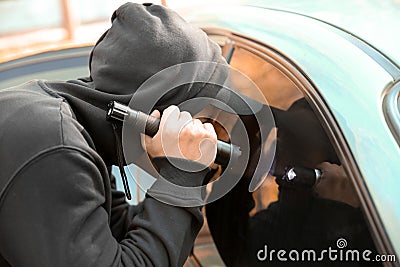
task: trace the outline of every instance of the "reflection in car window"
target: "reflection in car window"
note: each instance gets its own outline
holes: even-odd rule
[[[277,139],[277,147],[272,175],[266,173],[266,178],[260,187],[251,194],[248,190],[251,176],[243,177],[235,187],[225,196],[206,206],[206,215],[210,231],[220,256],[226,266],[292,266],[296,263],[301,263],[305,266],[310,266],[313,262],[320,266],[336,266],[345,263],[351,266],[367,266],[366,262],[362,260],[361,253],[367,249],[376,254],[376,249],[361,209],[352,181],[348,178],[330,141],[316,114],[300,90],[280,71],[264,59],[237,44],[231,62],[232,66],[249,76],[258,86],[265,96],[273,111],[276,123]],[[299,183],[295,184],[283,179],[288,166],[302,167],[302,170],[315,172],[314,168],[322,171],[322,177],[314,183]],[[327,253],[330,248],[336,251],[338,259],[332,260]],[[341,250],[343,260],[338,263]],[[368,266],[379,266],[376,262]],[[310,175],[307,171],[303,176]]]

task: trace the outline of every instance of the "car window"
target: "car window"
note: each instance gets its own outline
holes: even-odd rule
[[[229,61],[231,65],[251,78],[257,85],[274,111],[274,115],[276,128],[271,130],[277,131],[277,145],[273,168],[265,177],[260,187],[254,193],[248,190],[251,177],[243,177],[234,189],[221,198],[209,204],[205,208],[207,223],[203,231],[203,237],[209,233],[215,245],[205,241],[198,243],[194,249],[194,255],[203,266],[208,266],[210,259],[214,260],[211,266],[288,266],[288,262],[313,262],[319,262],[324,265],[336,266],[339,261],[351,262],[352,266],[366,266],[361,256],[364,251],[377,252],[352,181],[347,175],[326,132],[318,114],[308,100],[307,96],[283,70],[283,65],[279,64],[266,53],[259,49],[259,44],[252,45],[248,40],[242,43],[238,37],[223,41],[230,48],[223,47],[225,55],[229,55]],[[336,255],[328,255],[329,250],[335,250]],[[314,179],[322,173],[322,178]],[[207,243],[209,249],[204,251]]]
[[[90,45],[85,47],[70,48],[42,53],[14,60],[0,64],[0,89],[6,88],[18,85],[34,79],[59,80],[64,80],[75,79],[81,77],[87,77],[89,73],[88,64],[89,53],[91,49]]]

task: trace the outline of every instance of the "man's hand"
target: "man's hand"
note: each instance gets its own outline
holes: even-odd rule
[[[342,166],[337,165],[326,162],[323,162],[316,167],[322,171],[322,175],[315,188],[316,191],[320,197],[334,200],[346,203],[354,207],[359,207],[360,203],[352,183],[349,178],[346,174]]]
[[[145,137],[146,148],[148,153],[151,157],[165,157],[184,158],[189,160],[196,161],[206,166],[211,166],[215,159],[217,148],[217,136],[213,126],[209,123],[203,123],[198,119],[193,119],[189,112],[181,112],[177,106],[171,106],[164,110],[160,123],[160,127],[156,135],[152,138],[148,136]],[[155,117],[160,118],[160,112],[156,110],[150,115]]]

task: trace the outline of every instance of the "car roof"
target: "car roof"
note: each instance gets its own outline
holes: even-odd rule
[[[387,0],[373,1],[359,1],[355,0],[341,1],[324,1],[304,0],[300,1],[286,0],[275,1],[255,0],[244,1],[244,4],[254,6],[265,8],[270,8],[293,12],[311,17],[329,23],[347,31],[358,37],[377,49],[390,58],[398,66],[400,66],[400,50],[397,46],[400,41],[400,33],[399,35],[400,23],[399,17],[400,11],[400,1]]]

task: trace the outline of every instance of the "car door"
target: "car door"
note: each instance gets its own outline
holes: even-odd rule
[[[300,113],[304,117],[293,115],[289,126],[283,124],[277,143],[288,150],[281,152],[278,156],[289,165],[298,164],[319,167],[318,160],[330,162],[328,169],[339,166],[341,175],[310,188],[312,197],[298,192],[287,197],[284,186],[277,182],[278,177],[267,175],[261,187],[251,194],[242,188],[236,188],[222,199],[208,205],[205,209],[208,222],[203,232],[204,237],[210,231],[214,242],[199,241],[194,250],[194,257],[200,266],[207,266],[211,263],[216,266],[246,266],[267,265],[270,259],[277,265],[288,266],[288,256],[293,248],[300,250],[299,257],[305,256],[309,260],[335,266],[340,259],[331,260],[320,255],[322,250],[331,248],[343,253],[342,262],[370,250],[372,256],[361,263],[350,260],[354,265],[396,266],[396,248],[399,240],[395,229],[399,222],[395,205],[395,173],[398,168],[393,157],[399,158],[398,132],[385,121],[393,121],[398,125],[398,92],[392,88],[397,88],[398,68],[366,44],[354,39],[338,29],[308,18],[292,18],[300,15],[287,14],[274,10],[261,11],[251,7],[217,9],[213,12],[197,13],[190,19],[199,25],[208,25],[203,29],[220,44],[227,60],[232,66],[249,76],[258,86],[271,106],[287,111],[294,110],[293,114]],[[383,112],[387,105],[379,101],[391,98],[390,115],[385,120]],[[297,32],[303,25],[312,28],[314,37]],[[280,261],[277,254],[280,250],[286,257],[286,261]],[[335,155],[319,153],[321,149],[325,151],[333,149]],[[389,184],[377,182],[386,177]],[[297,216],[283,216],[293,211]],[[275,254],[268,254],[266,248],[272,249]],[[308,249],[315,249],[315,257]],[[392,97],[384,97],[390,91]],[[389,202],[387,194],[393,197]],[[285,19],[291,23],[281,23]],[[289,137],[295,140],[284,140]],[[371,132],[374,127],[379,129]],[[282,135],[286,131],[291,133]],[[376,172],[383,169],[383,173]]]

